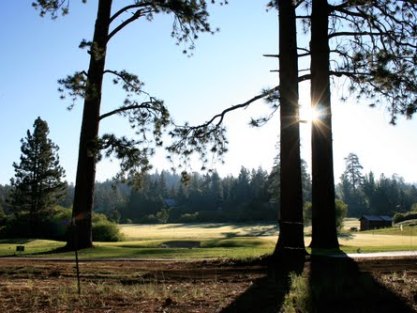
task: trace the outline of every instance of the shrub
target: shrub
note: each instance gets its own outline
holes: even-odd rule
[[[195,213],[188,213],[182,214],[178,220],[179,223],[194,223],[198,222],[199,217],[199,213],[197,212],[193,212]]]
[[[158,224],[159,222],[157,218],[154,214],[151,214],[147,215],[143,217],[139,220],[139,223],[144,224]]]
[[[27,213],[19,213],[15,214],[11,214],[7,216],[4,221],[4,225],[1,229],[1,233],[0,234],[1,238],[26,238],[30,236],[29,230],[30,232],[29,218]]]
[[[397,223],[409,220],[417,219],[417,212],[410,211],[412,212],[404,213],[396,213],[393,218],[393,222],[396,223]]]
[[[343,221],[347,214],[348,209],[348,205],[346,203],[339,199],[336,199],[335,203],[336,215],[336,226],[339,232],[343,227]]]
[[[68,226],[71,218],[71,210],[60,206],[55,206],[42,212],[39,218],[35,233],[32,232],[33,230],[30,223],[29,212],[25,211],[14,213],[6,216],[4,220],[4,226],[2,227],[0,235],[4,238],[29,238],[34,236],[38,238],[65,240]]]
[[[67,236],[68,228],[71,222],[72,213],[71,209],[58,206],[56,206],[48,211],[47,215],[43,217],[41,222],[42,228],[41,236],[44,238],[61,240],[65,240]]]
[[[335,199],[336,219],[336,226],[339,232],[342,229],[343,225],[343,221],[347,214],[348,207],[346,203],[339,199]],[[304,218],[304,222],[307,226],[311,224],[312,212],[312,206],[311,202],[306,202],[305,201],[303,210]]]
[[[69,226],[71,222],[72,210],[68,208],[64,208],[60,206],[56,206],[44,212],[39,222],[38,228],[39,230],[36,236],[37,238],[41,238],[59,240],[66,240],[68,236]],[[0,228],[0,236],[3,238],[28,238],[32,236],[30,232],[29,213],[27,212],[19,212],[19,213],[7,215],[5,219],[4,226]],[[105,215],[93,213],[92,229],[93,235],[93,239],[97,241],[117,241],[122,240],[122,236],[116,223],[109,221]]]
[[[155,215],[159,223],[164,224],[168,223],[170,217],[170,213],[171,209],[168,209],[164,208],[157,212],[156,215]]]
[[[113,242],[118,241],[122,241],[123,237],[119,229],[117,224],[113,222],[108,220],[104,214],[97,213],[93,213],[92,226],[92,235],[94,241],[109,241]]]
[[[312,213],[312,203],[307,201],[307,202],[304,203],[303,208],[303,212],[304,224],[307,225],[311,225]]]
[[[404,220],[405,218],[405,214],[401,213],[395,213],[393,217],[393,221],[394,223],[398,223]]]

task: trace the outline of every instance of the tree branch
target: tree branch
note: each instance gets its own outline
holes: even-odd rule
[[[312,79],[311,78],[311,74],[307,74],[305,75],[299,76],[298,79],[298,83],[300,83],[304,81]]]
[[[132,9],[135,9],[147,6],[148,4],[144,3],[146,4],[135,4],[126,6],[122,8],[113,15],[110,19],[110,23],[111,23],[124,13]]]
[[[136,104],[128,106],[121,107],[119,108],[104,114],[100,115],[99,119],[101,122],[101,120],[114,115],[125,112],[130,110],[137,109],[148,109],[159,110],[151,105],[155,102],[152,100],[150,101],[144,102],[140,104]]]
[[[273,93],[273,92],[277,92],[279,88],[279,86],[277,86],[265,92],[260,94],[243,103],[235,105],[232,106],[224,110],[220,113],[213,116],[210,120],[205,123],[198,126],[192,127],[191,128],[191,129],[195,129],[204,128],[208,126],[213,123],[216,119],[220,119],[219,120],[216,124],[216,126],[220,126],[222,123],[226,114],[237,109],[244,108],[248,107],[251,104]]]
[[[143,16],[143,11],[139,9],[129,18],[113,29],[108,36],[107,41],[108,43],[112,37],[129,24]]]
[[[335,37],[346,36],[383,36],[386,34],[379,32],[336,32],[328,35],[329,40],[330,39]]]
[[[251,104],[274,93],[274,92],[278,92],[280,86],[278,85],[252,98],[247,101],[240,104],[234,105],[224,110],[220,113],[215,115],[209,120],[201,125],[190,127],[190,129],[194,130],[207,127],[211,124],[213,124],[218,118],[218,122],[214,125],[217,127],[221,125],[227,113],[228,113],[235,110],[243,108],[246,108]],[[307,74],[298,77],[298,83],[311,79],[311,74]]]

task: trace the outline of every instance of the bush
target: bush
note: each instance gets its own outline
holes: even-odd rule
[[[92,228],[92,235],[94,241],[109,241],[111,242],[120,241],[123,239],[123,235],[121,234],[117,224],[113,222],[108,220],[104,214],[97,213],[93,213]]]
[[[340,231],[343,227],[343,222],[345,217],[346,217],[348,209],[348,205],[346,203],[339,199],[336,199],[335,205],[336,213],[336,226],[338,231]]]
[[[394,223],[398,223],[405,220],[405,214],[401,213],[395,213],[393,217],[393,221]]]
[[[59,240],[67,240],[72,214],[72,210],[60,206],[56,206],[43,213],[38,225],[38,231],[36,235],[37,238],[41,238]],[[29,238],[34,236],[30,233],[29,212],[21,212],[6,216],[4,224],[0,229],[0,236],[3,238]],[[104,214],[93,214],[92,229],[94,241],[117,241],[122,240],[122,236],[116,223],[109,221]]]
[[[303,208],[303,214],[304,224],[307,225],[311,225],[312,215],[312,203],[308,201],[304,203]]]
[[[139,220],[139,223],[144,224],[158,224],[159,222],[157,218],[154,214],[151,214],[147,215],[143,217]]]
[[[0,234],[1,238],[26,238],[30,236],[29,231],[30,230],[28,214],[22,213],[20,214],[11,214],[7,216],[4,221],[4,225],[1,229]]]
[[[195,213],[186,213],[181,215],[178,220],[179,223],[194,223],[198,222],[199,217],[199,213],[197,212],[193,212]]]
[[[342,201],[343,200],[337,199],[335,200],[336,218],[336,226],[338,231],[342,230],[343,225],[343,221],[347,214],[348,208],[347,204]],[[303,211],[304,217],[304,221],[305,225],[309,225],[311,224],[312,212],[312,206],[311,202],[305,202],[304,205]]]
[[[34,234],[32,230],[28,211],[14,213],[7,216],[4,221],[4,227],[2,227],[0,235],[4,238],[28,238],[33,237],[49,239],[62,240],[66,239],[67,228],[71,219],[71,210],[60,206],[55,206],[43,212],[39,215],[38,223]]]
[[[43,237],[50,239],[65,240],[67,239],[68,228],[71,222],[72,214],[72,209],[66,208],[60,206],[56,206],[49,211],[47,215],[42,222],[43,226],[43,232],[42,230]]]
[[[417,213],[412,211],[411,212],[405,213],[396,213],[393,218],[393,222],[396,223],[397,223],[409,220],[417,219]]]
[[[164,224],[168,223],[170,217],[170,213],[171,209],[168,209],[164,208],[157,212],[155,216],[157,219],[159,223]]]

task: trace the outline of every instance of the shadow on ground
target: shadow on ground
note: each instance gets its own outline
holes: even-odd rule
[[[370,272],[361,271],[358,263],[348,257],[340,258],[333,258],[313,255],[310,259],[309,267],[307,270],[309,289],[309,297],[308,304],[312,312],[346,313],[350,312],[383,313],[399,312],[406,313],[415,311],[401,298],[375,279]]]
[[[291,312],[304,313],[308,312],[331,313],[370,313],[399,312],[404,313],[415,312],[411,306],[404,300],[375,279],[371,273],[361,271],[357,263],[348,257],[333,257],[317,256],[313,255],[305,258],[287,262],[277,261],[270,265],[265,276],[253,282],[251,286],[228,306],[220,311],[223,313],[247,312],[266,313]],[[298,277],[297,282],[293,281]]]
[[[268,313],[279,312],[285,298],[290,290],[291,284],[290,276],[294,273],[300,275],[303,271],[305,260],[305,256],[300,256],[300,257],[288,259],[287,258],[269,259],[268,262],[267,272],[265,276],[254,281],[252,285],[249,288],[227,307],[221,310],[221,313],[228,313],[263,312]]]

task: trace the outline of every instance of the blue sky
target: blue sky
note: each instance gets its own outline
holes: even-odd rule
[[[276,11],[265,12],[265,1],[231,0],[228,6],[216,7],[211,10],[212,25],[222,30],[213,36],[204,34],[196,43],[196,49],[192,57],[185,56],[170,35],[172,20],[169,16],[159,16],[152,22],[140,21],[130,26],[111,41],[108,52],[107,67],[116,70],[126,69],[138,75],[145,83],[145,90],[157,97],[163,99],[177,122],[201,123],[228,106],[243,102],[257,94],[264,88],[274,86],[278,83],[277,74],[269,71],[277,68],[277,59],[263,57],[263,54],[278,53],[278,32]],[[0,184],[6,184],[14,174],[12,164],[20,159],[20,140],[32,126],[38,115],[49,123],[50,137],[60,148],[59,155],[69,181],[74,181],[77,158],[82,103],[78,103],[72,111],[66,111],[69,102],[59,100],[57,80],[78,70],[87,69],[88,55],[77,47],[82,39],[91,40],[97,1],[89,0],[85,6],[78,1],[71,1],[70,14],[55,20],[40,18],[30,5],[30,1],[2,1],[0,5],[0,20],[2,48],[0,62],[0,133],[2,145],[0,161]],[[357,153],[365,171],[373,170],[377,175],[383,172],[387,176],[397,173],[410,182],[417,182],[417,167],[415,163],[417,152],[417,120],[400,119],[395,127],[389,125],[389,114],[383,107],[374,109],[355,103],[353,99],[345,103],[338,103],[337,96],[338,90],[334,89],[333,109],[335,174],[337,180],[344,169],[344,158],[351,152]],[[222,175],[237,174],[241,167],[270,169],[278,152],[276,146],[279,139],[279,120],[277,116],[261,129],[249,128],[248,123],[251,116],[260,116],[268,107],[259,101],[248,109],[229,115],[226,120],[231,148],[225,159],[225,165],[213,164]],[[121,98],[120,93],[109,84],[105,84],[103,99],[103,112],[117,105]],[[102,122],[101,131],[123,134],[129,130],[122,118]],[[104,161],[98,165],[97,180],[103,180],[112,176],[116,172],[117,162]],[[301,124],[303,159],[310,160],[309,124]],[[301,85],[300,104],[308,108],[308,85]],[[160,169],[169,168],[160,152],[153,160],[154,167]]]

